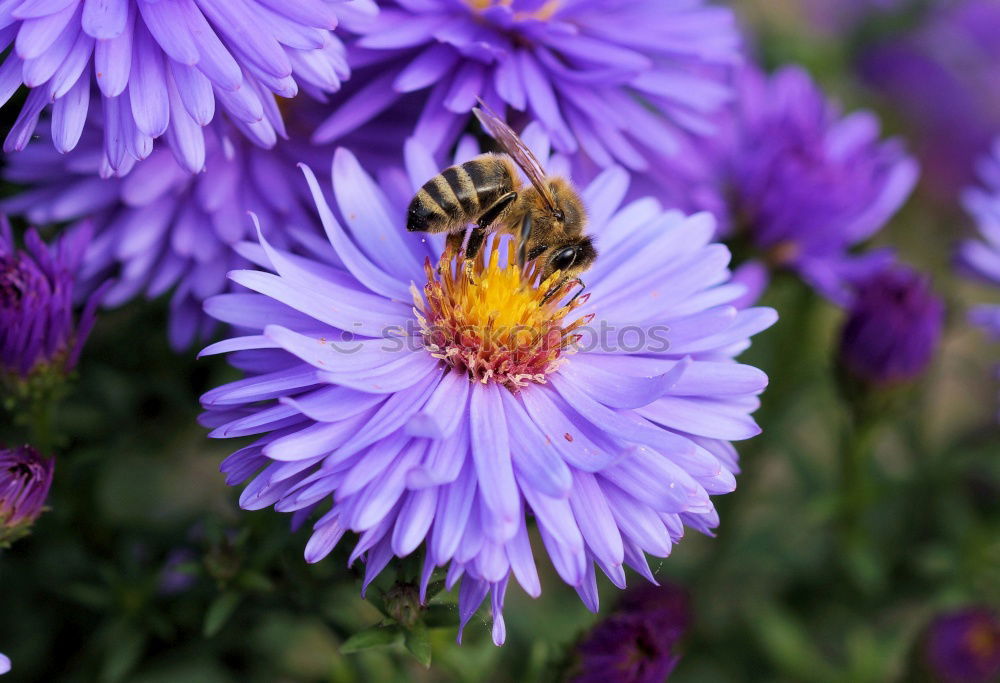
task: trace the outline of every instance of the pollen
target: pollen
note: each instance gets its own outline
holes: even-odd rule
[[[541,282],[535,264],[528,264],[523,268],[516,263],[516,241],[495,239],[472,260],[461,259],[446,251],[436,267],[428,260],[425,264],[427,283],[421,292],[413,285],[414,312],[419,322],[424,343],[431,354],[456,371],[466,374],[471,381],[496,382],[515,392],[532,383],[545,383],[547,375],[556,371],[582,336],[576,331],[594,317],[585,316],[565,325],[566,317],[586,300],[586,295],[567,300],[577,287],[576,281],[565,281],[558,272]]]
[[[522,20],[533,19],[543,21],[550,19],[560,7],[561,0],[548,0],[537,9],[532,11],[520,11],[515,13],[515,19]],[[477,11],[483,11],[493,6],[504,6],[509,7],[513,5],[513,0],[466,0],[468,5]]]

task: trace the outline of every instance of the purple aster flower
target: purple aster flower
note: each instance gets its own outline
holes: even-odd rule
[[[227,353],[248,377],[205,393],[203,422],[215,438],[257,435],[256,440],[227,458],[221,466],[230,484],[246,483],[240,506],[294,513],[296,522],[318,513],[304,556],[309,563],[323,559],[348,531],[359,535],[350,560],[365,559],[365,588],[392,559],[425,550],[421,597],[436,567],[446,567],[448,589],[460,582],[459,613],[463,626],[489,594],[495,643],[505,641],[502,607],[511,573],[530,596],[541,591],[527,525],[533,517],[544,548],[561,578],[577,590],[588,609],[598,609],[595,564],[616,586],[625,587],[625,564],[652,580],[645,553],[664,558],[688,526],[707,533],[719,523],[710,495],[733,491],[738,462],[731,441],[752,437],[760,431],[750,416],[767,381],[761,371],[733,361],[753,335],[776,321],[773,309],[732,307],[746,288],[729,283],[729,250],[710,241],[716,229],[711,216],[665,212],[653,198],[622,204],[629,178],[621,168],[608,169],[582,190],[600,257],[586,276],[588,294],[567,303],[574,284],[541,283],[517,266],[511,239],[490,238],[476,261],[465,268],[443,253],[441,236],[405,232],[406,206],[413,192],[441,169],[416,138],[406,145],[406,169],[386,170],[377,184],[349,151],[340,148],[333,159],[333,210],[312,173],[305,171],[335,257],[325,263],[276,248],[261,233],[257,260],[268,272],[241,270],[229,276],[248,291],[218,295],[205,302],[208,312],[240,329],[241,335],[212,345],[203,354]]]
[[[541,123],[559,151],[568,153],[580,150],[600,168],[617,162],[637,171],[676,155],[681,131],[710,132],[709,116],[729,98],[730,90],[723,77],[727,67],[739,61],[738,35],[731,10],[693,0],[396,0],[384,2],[377,19],[362,30],[362,37],[350,47],[352,69],[367,67],[368,74],[339,96],[335,113],[316,131],[314,140],[329,143],[368,121],[401,98],[421,111],[414,134],[434,151],[447,148],[466,123],[478,96],[502,114],[510,107]]]
[[[706,176],[716,184],[715,202],[701,200],[723,216],[724,231],[747,240],[768,264],[792,269],[824,295],[842,304],[848,299],[846,283],[884,266],[890,255],[876,251],[857,258],[849,251],[878,232],[910,194],[918,173],[916,163],[906,155],[899,141],[879,139],[879,122],[873,114],[863,111],[843,115],[800,67],[784,67],[769,77],[752,68],[745,68],[740,76],[737,105],[722,127]]]
[[[994,610],[981,607],[973,607],[939,615],[930,625],[925,640],[927,662],[937,679],[945,683],[987,683],[1000,679],[1000,618]]]
[[[980,175],[983,187],[970,189],[965,193],[964,202],[966,208],[976,221],[983,240],[969,239],[960,244],[958,257],[960,268],[968,274],[1000,288],[1000,138],[994,142],[992,155],[980,163]],[[1000,339],[1000,305],[983,304],[974,308],[971,313],[971,320]]]
[[[931,289],[929,278],[905,266],[892,265],[866,276],[856,283],[846,322],[841,334],[838,356],[840,364],[854,377],[875,386],[888,386],[916,379],[926,369],[938,347],[944,322],[944,303]]]
[[[880,97],[884,98],[907,126],[910,139],[925,171],[925,190],[943,201],[954,202],[955,196],[974,179],[975,161],[1000,128],[1000,84],[995,77],[1000,65],[1000,49],[995,38],[1000,30],[1000,5],[993,0],[959,0],[955,2],[935,3],[916,29],[869,47],[861,57],[859,67],[862,77]]]
[[[10,672],[11,668],[11,662],[9,657],[0,652],[0,675],[2,675]]]
[[[29,445],[12,448],[0,447],[0,547],[6,546],[27,534],[34,522],[43,511],[45,502],[52,482],[55,464],[54,458],[43,457],[39,452]]]
[[[597,624],[576,647],[575,673],[569,679],[575,683],[601,683],[612,681],[635,683],[661,683],[668,679],[680,658],[675,651],[677,643],[685,634],[691,619],[689,599],[685,591],[672,585],[662,586],[645,586],[627,591],[615,612]]]
[[[41,224],[71,221],[70,234],[92,225],[93,239],[89,241],[81,274],[86,288],[113,274],[114,282],[103,302],[108,306],[120,305],[142,292],[153,298],[173,289],[169,335],[174,348],[188,347],[199,334],[208,335],[215,323],[203,315],[202,300],[227,289],[226,271],[249,264],[231,247],[248,236],[251,225],[246,211],[253,211],[269,224],[282,226],[281,238],[321,234],[311,211],[311,199],[299,182],[295,163],[301,160],[326,165],[324,152],[305,143],[308,116],[322,109],[308,102],[285,109],[291,135],[269,151],[251,144],[230,125],[220,121],[205,129],[206,172],[192,176],[164,146],[158,146],[125,177],[109,177],[99,130],[87,130],[77,148],[64,156],[42,141],[9,158],[4,178],[29,188],[1,204],[5,210]]]
[[[74,318],[74,281],[90,235],[89,227],[83,224],[74,234],[65,236],[52,247],[47,246],[33,229],[25,235],[26,250],[16,249],[11,227],[5,216],[0,216],[0,386],[12,389],[37,377],[64,378],[76,365],[82,347],[93,325],[101,291],[99,286],[90,298],[78,319]]]
[[[345,48],[331,32],[339,17],[359,25],[376,10],[372,0],[298,0],[290,3],[277,0],[189,0],[164,2],[145,0],[7,0],[0,4],[0,50],[11,48],[0,64],[0,103],[5,103],[22,84],[32,89],[5,141],[4,151],[20,150],[28,144],[43,109],[52,104],[52,143],[61,153],[75,148],[87,123],[90,108],[104,123],[103,153],[109,167],[123,174],[133,160],[145,158],[153,151],[153,140],[165,134],[182,167],[193,173],[202,170],[206,152],[201,128],[214,119],[217,104],[248,137],[261,146],[270,146],[285,132],[275,96],[294,97],[300,87],[315,95],[336,91],[349,73]],[[99,94],[98,106],[92,106],[91,92]]]

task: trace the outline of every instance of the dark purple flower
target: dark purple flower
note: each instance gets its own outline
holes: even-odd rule
[[[3,146],[6,153],[27,146],[43,110],[51,104],[52,142],[61,153],[75,148],[88,121],[88,110],[105,123],[101,150],[107,166],[123,175],[134,160],[146,158],[153,150],[153,140],[165,135],[181,166],[191,173],[203,169],[206,151],[201,129],[215,118],[217,104],[253,142],[269,148],[285,131],[275,96],[294,97],[300,87],[314,95],[336,91],[349,73],[344,47],[332,33],[339,17],[360,27],[376,12],[373,0],[168,0],[6,0],[0,3],[0,50],[8,50],[0,65],[0,105],[6,102],[22,83],[32,89]],[[100,95],[92,106],[92,94]]]
[[[944,302],[931,290],[929,278],[907,267],[894,265],[882,269],[859,280],[853,289],[853,300],[848,308],[847,320],[842,330],[838,354],[840,364],[855,378],[876,386],[889,386],[915,379],[926,369],[939,345],[944,319]]]
[[[1000,46],[996,39],[1000,29],[1000,4],[992,0],[959,0],[936,3],[916,29],[901,36],[882,41],[867,49],[860,59],[860,74],[879,96],[885,99],[908,127],[915,151],[925,170],[925,189],[944,201],[953,202],[956,195],[973,180],[975,161],[1000,129],[1000,81],[996,76],[1000,63]]]
[[[704,208],[720,213],[726,234],[747,241],[766,263],[795,271],[821,293],[839,303],[847,301],[847,283],[886,264],[889,255],[878,251],[855,257],[850,250],[877,233],[908,197],[917,177],[917,166],[896,140],[881,141],[878,118],[864,111],[843,115],[802,68],[786,67],[769,76],[748,67],[740,75],[736,108],[725,119],[704,173],[717,186],[715,195],[705,192]],[[692,196],[706,184],[695,184]]]
[[[991,155],[981,161],[979,168],[982,186],[967,190],[963,198],[966,209],[975,219],[982,239],[967,239],[960,245],[958,255],[959,265],[964,273],[989,284],[1000,287],[1000,137],[994,143]],[[973,308],[970,316],[975,323],[996,337],[1000,339],[1000,304],[982,304]]]
[[[105,306],[117,306],[142,293],[153,298],[173,289],[169,335],[174,348],[186,348],[199,336],[206,336],[215,324],[202,313],[202,300],[227,289],[226,272],[250,263],[232,247],[252,234],[248,211],[281,228],[273,237],[286,246],[296,236],[305,239],[322,234],[312,211],[312,200],[298,180],[297,161],[308,161],[324,171],[329,166],[329,152],[308,144],[309,116],[319,114],[323,108],[305,100],[284,109],[290,135],[268,151],[250,143],[231,126],[221,120],[205,128],[206,160],[204,173],[191,175],[164,146],[158,146],[125,177],[110,176],[103,155],[100,128],[86,131],[78,147],[64,156],[41,141],[8,158],[5,179],[28,187],[25,191],[0,203],[4,210],[41,224],[71,221],[69,235],[83,229],[92,231],[81,272],[86,289],[112,275],[115,279],[104,300]]]
[[[677,642],[684,636],[691,619],[689,599],[685,591],[675,586],[647,586],[627,591],[615,612],[598,623],[576,647],[574,672],[569,679],[574,683],[661,683],[669,677],[680,658],[676,651]]]
[[[27,534],[31,526],[42,512],[52,481],[55,464],[54,458],[43,457],[39,452],[29,445],[12,448],[0,447],[0,546],[4,546]]]
[[[79,319],[74,319],[74,282],[91,233],[87,225],[61,239],[52,247],[46,245],[34,230],[29,230],[25,236],[26,250],[16,249],[11,227],[5,216],[0,216],[0,386],[9,386],[28,380],[41,373],[63,377],[75,367],[84,342],[93,325],[101,287],[90,297]]]
[[[994,610],[981,607],[973,607],[939,615],[929,626],[925,640],[925,648],[927,662],[935,676],[943,683],[991,683],[1000,679],[1000,618]]]
[[[501,114],[510,109],[527,113],[527,118],[540,122],[560,153],[581,152],[601,168],[617,162],[638,171],[676,155],[681,131],[707,132],[712,129],[710,117],[731,95],[723,73],[740,59],[737,32],[732,11],[695,0],[390,0],[350,49],[352,69],[360,70],[357,83],[336,98],[336,111],[315,133],[316,141],[333,141],[373,118],[404,97],[420,112],[414,134],[434,152],[448,148],[467,122],[478,95]]]
[[[203,354],[228,353],[248,377],[205,393],[203,421],[215,438],[257,435],[257,440],[232,454],[221,466],[230,484],[244,484],[241,506],[294,513],[297,523],[318,511],[304,555],[309,562],[321,561],[349,531],[359,535],[350,560],[366,559],[365,587],[395,558],[425,549],[423,589],[436,567],[447,567],[447,587],[461,583],[458,612],[463,626],[490,594],[495,643],[504,642],[503,601],[511,574],[534,597],[541,591],[527,524],[533,518],[556,572],[596,612],[598,570],[624,588],[625,565],[652,579],[645,554],[666,557],[687,526],[707,532],[719,522],[710,496],[735,488],[736,452],[730,441],[754,437],[760,430],[750,416],[767,381],[762,372],[732,359],[777,318],[772,309],[732,307],[747,288],[729,282],[729,250],[711,241],[716,226],[708,214],[689,217],[646,199],[624,204],[630,178],[621,168],[608,169],[582,190],[600,257],[586,276],[589,295],[567,303],[564,288],[553,297],[517,267],[511,241],[492,237],[483,249],[491,258],[464,269],[442,258],[443,237],[402,231],[409,199],[440,167],[418,139],[406,144],[406,168],[384,169],[377,183],[347,150],[338,150],[333,161],[333,208],[310,171],[305,172],[330,244],[315,248],[336,258],[298,257],[274,246],[261,234],[260,271],[240,270],[229,276],[247,290],[213,297],[206,302],[208,312],[238,327],[241,335],[212,345]],[[539,154],[548,169],[560,165]]]

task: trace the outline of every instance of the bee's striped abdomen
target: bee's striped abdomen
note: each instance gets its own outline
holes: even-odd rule
[[[424,184],[414,197],[409,207],[407,219],[407,230],[435,232],[456,230],[474,222],[502,196],[511,191],[513,168],[507,159],[493,155],[484,155],[457,166],[450,167]]]

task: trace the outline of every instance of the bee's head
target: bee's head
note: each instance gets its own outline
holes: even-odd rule
[[[552,226],[556,231],[571,235],[576,235],[582,233],[586,224],[586,211],[578,194],[569,182],[562,178],[556,177],[549,179],[549,190],[555,202],[555,208],[552,212]]]
[[[561,273],[562,278],[569,279],[575,278],[590,268],[597,256],[597,252],[589,236],[584,235],[573,239],[572,241],[560,243],[549,248],[540,260],[542,267],[541,277],[543,281],[557,271]]]

